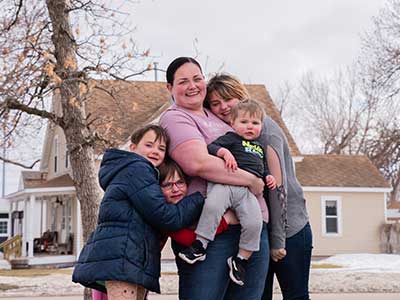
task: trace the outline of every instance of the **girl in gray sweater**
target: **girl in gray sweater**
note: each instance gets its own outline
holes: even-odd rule
[[[281,128],[268,115],[263,122],[263,127],[260,137],[261,142],[267,150],[268,168],[276,180],[278,188],[270,192],[268,196],[268,203],[270,216],[269,227],[269,235],[271,256],[268,275],[262,300],[272,299],[273,283],[273,278],[276,274],[284,299],[309,299],[308,284],[312,245],[312,236],[302,188],[297,179],[295,173],[294,164],[290,152],[287,140]],[[209,80],[207,87],[207,97],[205,103],[216,116],[228,123],[230,122],[230,111],[233,106],[244,99],[250,97],[244,85],[237,79],[230,75],[223,74],[215,76]]]

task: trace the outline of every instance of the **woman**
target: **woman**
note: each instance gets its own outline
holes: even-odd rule
[[[277,184],[280,188],[277,195],[271,194],[269,198],[270,218],[270,248],[271,260],[264,293],[262,299],[272,299],[273,287],[273,276],[276,275],[282,291],[283,299],[309,299],[308,284],[312,245],[312,234],[308,219],[303,191],[296,177],[293,162],[285,135],[280,128],[270,117],[266,117],[264,121],[261,139],[267,149],[268,164],[271,174],[276,178]],[[206,105],[218,117],[228,123],[230,122],[230,109],[240,101],[249,97],[246,89],[242,83],[231,75],[215,75],[208,83]]]
[[[175,102],[170,109],[163,114],[159,124],[167,130],[171,141],[169,151],[171,156],[190,177],[189,192],[200,191],[205,195],[206,189],[206,180],[224,184],[248,186],[255,195],[260,195],[264,186],[262,180],[249,173],[239,169],[235,172],[231,172],[226,169],[223,160],[209,154],[207,150],[207,145],[220,136],[231,130],[230,126],[216,117],[207,109],[203,108],[203,104],[206,94],[206,86],[200,65],[193,58],[181,57],[174,60],[167,69],[167,87]],[[214,241],[209,244],[207,251],[207,259],[203,262],[193,265],[187,264],[179,259],[176,260],[179,273],[179,299],[203,300],[236,299],[257,300],[261,299],[268,267],[269,248],[266,227],[264,222],[261,237],[260,250],[254,253],[247,266],[246,285],[241,287],[231,283],[228,273],[227,258],[237,253],[240,230],[240,225],[231,225],[227,231],[216,237]],[[268,218],[266,204],[260,196],[259,201],[264,220],[266,223]],[[175,254],[183,249],[176,243],[172,243]]]

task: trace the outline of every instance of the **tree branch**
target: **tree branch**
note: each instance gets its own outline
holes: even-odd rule
[[[15,16],[13,20],[9,25],[4,28],[5,31],[9,31],[12,27],[13,26],[17,23],[19,16],[19,14],[23,5],[23,0],[19,0],[18,4],[17,5],[17,10],[15,14]]]
[[[63,128],[65,125],[64,121],[62,117],[58,117],[56,114],[48,112],[48,111],[30,107],[29,106],[19,102],[19,101],[14,98],[10,97],[7,97],[3,103],[1,103],[0,108],[3,109],[15,110],[19,110],[26,113],[30,115],[34,115],[51,120],[53,122],[57,125]]]
[[[0,155],[0,160],[6,162],[4,163],[8,163],[19,166],[26,169],[31,169],[41,160],[39,159],[35,161],[30,165],[26,165],[19,162],[8,159],[1,156]]]

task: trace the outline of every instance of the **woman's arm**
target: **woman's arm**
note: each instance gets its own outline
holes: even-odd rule
[[[186,173],[191,176],[198,176],[210,181],[219,183],[249,187],[252,192],[257,195],[263,192],[264,184],[261,179],[250,173],[240,169],[233,172],[226,168],[223,160],[208,153],[207,146],[204,141],[197,139],[191,139],[179,145],[172,151],[171,156],[181,167],[184,171]]]
[[[277,187],[282,185],[282,171],[280,161],[278,156],[274,149],[271,146],[267,146],[267,162],[270,173],[275,178]]]
[[[271,146],[267,146],[267,162],[271,175],[275,177],[277,186],[279,188],[269,191],[269,198],[270,219],[271,227],[270,237],[271,251],[271,257],[274,261],[278,261],[286,256],[285,244],[286,232],[286,214],[287,198],[284,189],[282,185],[283,171],[281,166],[281,162],[277,153]]]

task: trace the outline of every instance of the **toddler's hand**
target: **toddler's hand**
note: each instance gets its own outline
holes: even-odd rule
[[[225,166],[233,171],[237,170],[238,166],[236,161],[234,157],[230,152],[231,151],[227,151],[226,153],[225,151],[223,158],[225,162]]]
[[[266,183],[268,188],[271,189],[275,189],[276,185],[276,179],[271,175],[267,175],[266,178]]]

